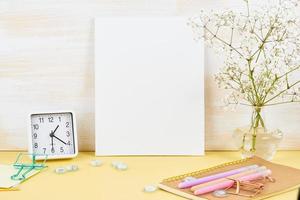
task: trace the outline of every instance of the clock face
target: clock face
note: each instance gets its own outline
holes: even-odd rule
[[[54,113],[32,114],[31,117],[31,126],[32,148],[32,152],[36,154],[48,155],[48,157],[59,156],[63,157],[65,155],[75,154],[75,147],[76,141],[75,143],[73,116],[72,112],[66,112],[64,113]]]

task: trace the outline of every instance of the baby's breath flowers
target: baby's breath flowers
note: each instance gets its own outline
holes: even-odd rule
[[[253,106],[255,111],[251,126],[253,133],[253,143],[252,150],[255,150],[256,128],[260,127],[266,128],[260,113],[262,107],[281,104],[300,102],[300,82],[299,78],[300,66],[300,21],[297,15],[297,10],[298,2],[295,0],[279,0],[275,4],[262,6],[258,8],[252,9],[249,0],[243,0],[245,3],[245,12],[230,11],[218,12],[207,14],[203,12],[198,16],[190,19],[189,23],[197,39],[204,38],[207,44],[217,52],[225,56],[224,64],[220,71],[215,75],[215,79],[219,87],[231,91],[226,101],[227,104]]]

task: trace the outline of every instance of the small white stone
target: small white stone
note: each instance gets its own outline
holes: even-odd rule
[[[90,164],[92,165],[90,166],[97,167],[102,165],[102,161],[98,160],[91,160]]]
[[[183,182],[187,182],[192,181],[198,179],[194,177],[185,177],[183,180]]]
[[[73,171],[77,171],[78,170],[78,166],[76,165],[68,165],[67,167],[66,165],[66,170],[70,172]]]
[[[111,165],[113,166],[111,167],[117,168],[117,166],[121,163],[123,162],[117,161],[112,161]]]
[[[157,187],[153,185],[146,185],[144,188],[144,192],[151,193],[151,192],[155,192],[157,189]]]
[[[116,169],[119,170],[124,171],[122,170],[127,170],[128,168],[127,164],[123,163],[119,163],[116,165]]]
[[[213,192],[213,196],[218,197],[224,197],[228,196],[228,193],[224,190],[217,190]]]
[[[65,167],[67,171],[72,171],[72,165],[69,165]]]
[[[59,167],[55,169],[55,173],[59,174],[63,174],[67,172],[67,170],[63,167]]]

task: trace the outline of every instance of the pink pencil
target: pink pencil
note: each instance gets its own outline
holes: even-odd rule
[[[223,178],[240,173],[246,171],[260,167],[257,165],[248,165],[250,166],[245,166],[240,168],[215,174],[208,176],[200,178],[199,178],[195,180],[184,182],[182,182],[178,184],[178,188],[182,188],[180,189],[192,187],[196,185],[197,185],[211,181],[218,179]]]
[[[238,179],[238,178],[252,174],[259,172],[261,172],[266,170],[268,169],[264,166],[262,166],[260,167],[243,172],[241,172],[241,173],[226,177],[227,178],[223,178],[208,182],[194,186],[191,189],[191,191],[195,191],[201,188],[223,182],[229,180],[229,179],[234,180]]]
[[[234,182],[233,180],[226,180],[226,181],[218,183],[214,185],[207,186],[199,189],[195,191],[194,192],[195,195],[199,195],[204,194],[215,191],[216,190],[228,188],[233,186]],[[242,181],[250,181],[255,180],[259,178],[268,176],[271,174],[271,170],[266,170],[264,171],[255,173],[238,178],[237,180]]]

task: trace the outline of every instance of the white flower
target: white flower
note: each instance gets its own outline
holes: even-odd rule
[[[230,94],[226,99],[228,105],[238,104],[263,105],[269,104],[274,101],[289,102],[294,102],[299,99],[299,87],[300,83],[291,81],[290,76],[295,73],[299,73],[300,59],[298,55],[300,55],[300,21],[297,15],[296,16],[298,3],[296,0],[282,0],[277,4],[264,6],[248,13],[241,13],[230,11],[208,14],[202,11],[200,16],[192,18],[189,23],[197,39],[203,37],[207,45],[213,48],[219,54],[225,55],[224,66],[215,77],[218,87],[230,90]],[[204,28],[204,35],[202,35],[202,28]],[[249,0],[244,0],[247,4]]]

